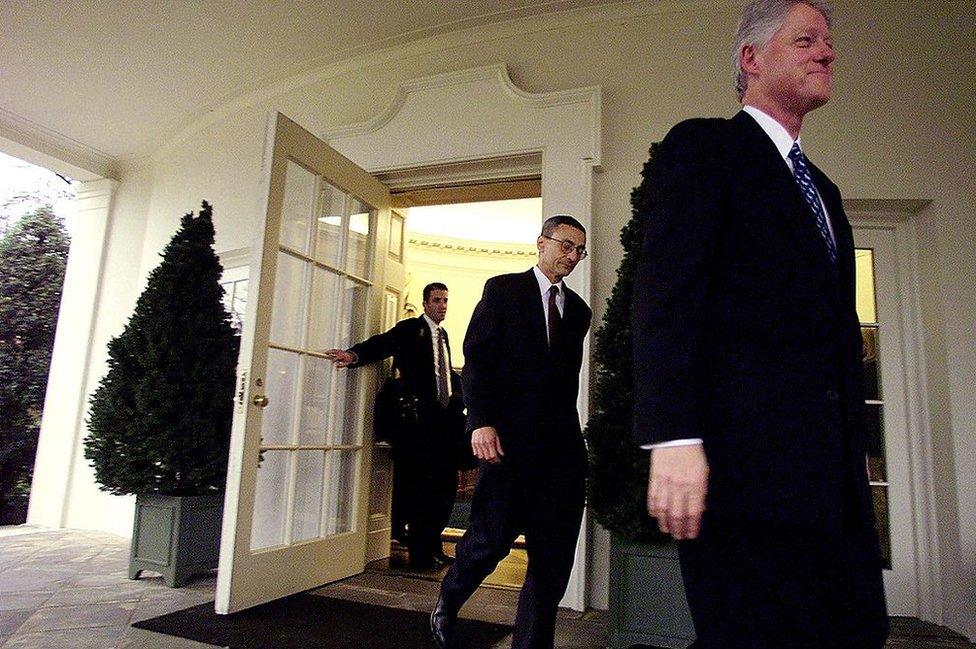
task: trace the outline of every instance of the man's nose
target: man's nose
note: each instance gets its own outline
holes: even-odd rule
[[[816,56],[816,60],[824,65],[829,65],[835,60],[835,55],[832,47],[825,42],[821,42],[818,47],[818,50]]]

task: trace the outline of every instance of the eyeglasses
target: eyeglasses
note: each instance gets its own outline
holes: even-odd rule
[[[564,254],[568,254],[575,250],[581,259],[588,257],[588,252],[585,245],[576,245],[572,240],[561,240],[543,234],[542,237],[558,243],[561,245],[561,249]]]

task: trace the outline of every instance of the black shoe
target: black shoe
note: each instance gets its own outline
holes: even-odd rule
[[[432,570],[441,566],[439,565],[431,555],[417,556],[413,554],[409,557],[408,565],[410,569],[419,570]]]
[[[439,594],[437,601],[430,617],[430,628],[432,637],[436,645],[440,649],[448,649],[452,647],[454,632],[457,620],[457,615],[449,610],[445,604],[442,596]]]
[[[439,568],[442,567],[449,566],[455,562],[455,558],[447,555],[442,552],[441,553],[437,553],[432,556],[432,561],[435,567]]]
[[[391,555],[389,559],[389,567],[392,569],[403,569],[408,568],[409,562],[407,558],[402,555]]]

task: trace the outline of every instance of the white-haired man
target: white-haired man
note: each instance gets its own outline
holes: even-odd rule
[[[735,87],[744,109],[730,119],[690,120],[674,126],[659,148],[634,307],[635,385],[635,438],[651,452],[647,505],[662,529],[677,539],[699,649],[882,648],[888,631],[878,548],[866,471],[860,329],[854,305],[854,242],[837,187],[804,157],[799,139],[803,116],[829,101],[834,60],[829,7],[821,1],[760,0],[745,6],[733,50]]]

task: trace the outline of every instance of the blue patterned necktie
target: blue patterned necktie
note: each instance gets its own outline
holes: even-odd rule
[[[810,173],[805,156],[801,150],[798,143],[794,143],[789,153],[789,157],[793,164],[793,170],[794,176],[815,218],[817,227],[826,244],[831,262],[836,262],[836,246],[829,229],[825,212]]]

